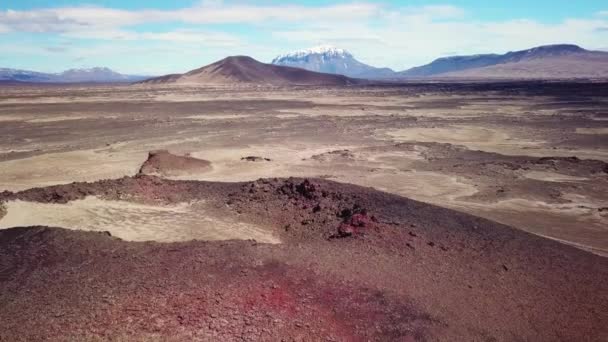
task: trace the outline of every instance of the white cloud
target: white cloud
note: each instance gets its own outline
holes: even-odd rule
[[[361,60],[372,64],[400,69],[427,63],[436,58],[443,56],[448,52],[453,54],[502,53],[515,50],[521,50],[540,45],[560,43],[575,43],[591,49],[605,46],[605,39],[601,31],[603,27],[608,27],[608,20],[594,18],[588,19],[568,19],[558,23],[547,24],[528,19],[520,19],[490,22],[465,19],[465,11],[449,10],[432,10],[423,8],[416,10],[407,9],[388,13],[382,25],[333,25],[326,27],[311,25],[289,30],[278,29],[272,32],[275,37],[285,40],[296,41],[305,46],[320,42],[338,45],[351,51]]]
[[[216,32],[212,33],[188,30],[176,30],[178,31],[173,31],[157,33],[143,33],[139,35],[142,39],[177,42],[206,43],[204,44],[219,46],[235,46],[241,43],[241,40],[237,37],[232,35]]]
[[[18,31],[36,32],[49,31],[56,32],[70,29],[76,25],[94,27],[119,27],[130,26],[144,23],[165,22],[178,22],[196,24],[209,24],[232,23],[252,24],[273,21],[283,22],[316,21],[348,21],[369,18],[379,11],[379,7],[373,4],[357,3],[315,7],[292,5],[264,6],[238,5],[224,6],[220,4],[212,4],[205,3],[193,7],[169,11],[155,10],[144,10],[132,11],[90,6],[57,8],[26,11],[18,11],[8,10],[0,13],[0,23]]]
[[[69,18],[63,17],[49,10],[31,11],[19,11],[8,10],[0,12],[0,26],[5,28],[5,30],[10,31],[37,32],[60,32],[82,28],[82,27],[87,25],[84,21],[79,21],[75,18]]]
[[[176,19],[191,23],[197,23],[201,24],[210,23],[263,23],[268,21],[287,22],[294,22],[345,21],[349,21],[370,18],[379,11],[378,5],[362,3],[353,3],[328,6],[314,7],[291,5],[269,6],[251,6],[245,5],[223,6],[202,6],[174,12],[172,14]]]
[[[450,5],[396,7],[386,4],[358,2],[321,6],[227,4],[217,0],[204,0],[191,7],[173,10],[125,10],[92,6],[39,9],[24,11],[0,11],[0,33],[11,31],[30,33],[47,32],[66,39],[123,42],[132,46],[160,43],[169,44],[174,48],[169,53],[178,53],[192,48],[192,54],[198,54],[203,47],[214,57],[235,52],[250,54],[258,59],[269,60],[276,54],[294,48],[301,48],[322,43],[334,44],[350,50],[361,60],[371,64],[401,69],[426,62],[449,53],[466,54],[495,52],[499,53],[553,43],[575,43],[591,49],[605,47],[606,28],[608,28],[608,11],[590,14],[589,18],[573,18],[549,24],[525,18],[496,21],[480,21],[462,8]],[[170,23],[172,28],[159,32],[144,32],[134,29],[138,24]],[[245,24],[251,28],[247,33],[221,32],[217,24]],[[119,51],[110,44],[103,51]]]
[[[112,30],[85,30],[66,33],[61,36],[65,37],[81,39],[90,39],[116,41],[167,41],[179,43],[203,43],[208,46],[233,46],[238,45],[242,42],[239,37],[221,32],[212,32],[193,30],[177,30],[162,32],[138,32],[116,29]]]
[[[455,6],[449,5],[427,5],[429,6],[415,7],[411,7],[402,9],[401,12],[406,15],[413,16],[418,16],[426,18],[439,19],[448,19],[459,18],[463,17],[466,13],[464,9]]]

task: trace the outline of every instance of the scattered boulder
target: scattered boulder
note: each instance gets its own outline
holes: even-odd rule
[[[355,156],[351,151],[347,149],[342,149],[344,150],[335,150],[319,154],[313,155],[311,159],[319,161],[326,161],[339,159],[352,160],[356,157]]]
[[[334,235],[333,238],[341,238],[355,236],[363,236],[367,230],[372,227],[375,220],[373,216],[372,217],[368,216],[367,210],[355,204],[352,209],[350,208],[343,209],[338,216],[343,219],[338,228],[337,234]]]
[[[313,200],[318,198],[317,194],[317,190],[315,185],[307,179],[303,181],[298,183],[290,180],[284,183],[282,186],[277,189],[279,193],[287,195],[291,198],[303,198],[309,200]]]
[[[538,158],[532,161],[533,164],[546,166],[555,170],[564,171],[568,170],[593,174],[602,173],[608,173],[608,163],[600,160],[588,159],[581,159],[575,156],[567,157],[554,157],[544,157]]]
[[[297,193],[308,199],[313,199],[316,197],[315,192],[316,192],[316,188],[314,184],[313,184],[308,180],[304,180],[303,182],[297,185],[295,189]]]
[[[241,160],[253,162],[257,162],[266,161],[268,162],[273,161],[269,158],[268,158],[257,156],[245,156],[247,157],[242,157]]]
[[[148,158],[142,165],[139,171],[140,176],[141,175],[176,176],[193,173],[206,172],[212,169],[211,162],[202,159],[198,159],[187,155],[183,156],[175,155],[166,150],[158,150],[149,152]]]

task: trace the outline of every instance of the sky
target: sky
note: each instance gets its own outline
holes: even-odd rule
[[[401,70],[428,63],[439,57],[485,53],[503,53],[547,44],[570,43],[594,50],[608,50],[608,0],[529,0],[361,1],[302,0],[298,1],[143,0],[0,0],[0,67],[34,70],[46,72],[59,72],[70,68],[107,67],[127,74],[157,75],[188,71],[231,55],[248,55],[267,63],[277,55],[326,43],[347,50],[359,60],[370,65]]]

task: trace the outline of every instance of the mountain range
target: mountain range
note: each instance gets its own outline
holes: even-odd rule
[[[542,46],[529,49],[501,54],[487,54],[468,56],[459,56],[440,58],[426,65],[409,69],[399,73],[396,77],[434,77],[457,78],[536,78],[540,79],[563,78],[595,78],[608,77],[608,52],[590,51],[575,45],[560,44]]]
[[[379,79],[444,78],[535,78],[541,79],[562,78],[597,78],[608,77],[608,52],[586,50],[578,46],[569,44],[558,44],[537,47],[530,49],[500,54],[485,54],[466,56],[459,56],[439,58],[429,64],[397,72],[387,68],[378,68],[360,62],[348,51],[328,46],[323,46],[306,50],[302,50],[278,56],[271,62],[275,64],[303,68],[308,70],[345,75],[358,78]]]
[[[361,83],[363,80],[356,79],[352,79],[343,75],[316,72],[303,69],[263,63],[247,56],[231,56],[201,68],[193,70],[183,74],[173,74],[149,79],[139,82],[142,84],[238,84],[242,83],[251,84],[284,85],[329,85],[333,86],[354,84]]]
[[[24,83],[137,83],[208,83],[213,84],[252,83],[280,85],[344,85],[364,83],[363,79],[389,81],[396,81],[412,79],[580,79],[608,78],[608,52],[586,50],[576,45],[566,44],[555,44],[501,54],[485,54],[445,57],[437,59],[428,64],[401,71],[372,66],[359,61],[349,51],[326,45],[279,55],[269,65],[246,56],[232,56],[206,66],[181,74],[174,74],[152,78],[145,76],[120,74],[108,68],[72,69],[59,73],[44,73],[34,71],[0,68],[0,84]]]
[[[0,68],[0,82],[7,83],[17,83],[21,82],[30,83],[129,83],[139,81],[150,77],[149,76],[133,75],[126,75],[118,73],[108,68],[102,67],[96,67],[87,69],[70,69],[60,73],[47,73],[25,70],[4,68]]]

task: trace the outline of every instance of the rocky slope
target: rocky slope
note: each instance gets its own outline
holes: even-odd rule
[[[19,200],[64,203],[92,195],[109,199],[128,198],[132,201],[162,203],[199,200],[224,208],[239,218],[264,225],[280,236],[283,243],[271,245],[247,241],[195,241],[179,243],[125,242],[102,233],[70,231],[43,227],[16,228],[0,231],[0,319],[3,323],[0,340],[221,340],[446,341],[466,340],[503,341],[523,340],[546,341],[602,341],[608,337],[608,288],[608,259],[483,219],[361,187],[314,179],[271,179],[240,183],[221,183],[166,180],[146,175],[91,183],[76,183],[0,194],[0,201]]]

